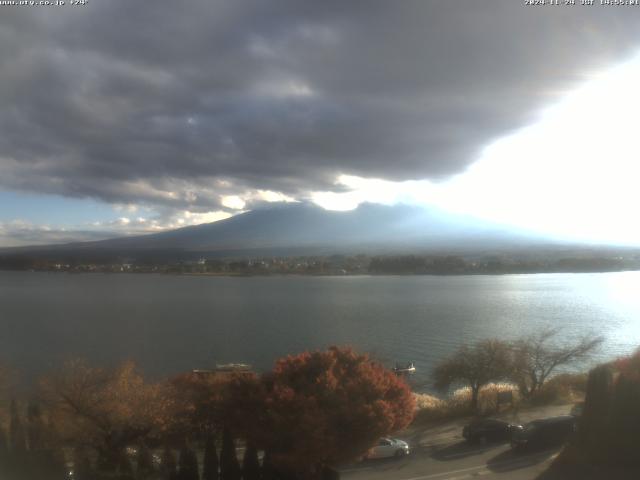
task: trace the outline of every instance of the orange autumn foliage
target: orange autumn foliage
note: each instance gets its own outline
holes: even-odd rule
[[[61,369],[41,381],[42,394],[51,418],[55,423],[64,443],[93,447],[101,461],[112,467],[123,449],[159,431],[166,420],[166,396],[162,384],[146,383],[133,362],[126,362],[115,368],[108,369],[91,367],[79,359],[65,363]]]
[[[235,417],[236,427],[250,442],[270,452],[274,462],[287,469],[299,472],[322,465],[334,465],[357,458],[374,445],[379,438],[406,427],[412,420],[415,409],[414,397],[405,382],[366,355],[359,354],[348,348],[331,347],[326,351],[308,352],[280,359],[271,373],[264,375],[260,382],[238,380],[232,389],[231,401],[236,407],[236,415],[229,417],[232,422]]]
[[[167,426],[170,433],[186,436],[192,435],[206,437],[206,435],[221,430],[228,408],[229,386],[238,376],[248,381],[255,380],[256,376],[252,374],[231,375],[202,375],[191,372],[173,377],[169,382],[168,399],[170,403],[169,412],[170,421]]]

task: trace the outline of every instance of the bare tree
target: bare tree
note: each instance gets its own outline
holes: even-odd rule
[[[477,412],[479,392],[482,386],[492,381],[502,380],[509,377],[511,370],[511,352],[509,344],[500,340],[493,339],[481,341],[471,346],[463,345],[451,356],[440,362],[436,367],[433,373],[434,385],[441,390],[447,390],[453,385],[457,384],[470,386],[472,394],[471,399],[471,408]]]
[[[93,448],[98,455],[100,466],[105,472],[115,468],[124,449],[128,446],[138,443],[154,430],[161,418],[161,390],[159,385],[146,383],[131,361],[113,369],[103,369],[90,367],[81,361],[70,361],[60,371],[42,381],[44,397],[64,439],[78,446]]]
[[[525,398],[529,398],[538,392],[553,372],[558,368],[582,360],[595,351],[603,341],[602,337],[590,335],[586,335],[575,343],[566,345],[561,345],[553,341],[560,330],[556,328],[545,328],[541,332],[519,340],[513,343],[513,367],[512,378],[518,385],[520,392]]]

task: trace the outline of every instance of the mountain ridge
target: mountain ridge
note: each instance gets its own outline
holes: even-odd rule
[[[133,256],[146,253],[163,252],[218,255],[226,252],[277,251],[281,254],[287,251],[351,251],[355,249],[394,251],[446,249],[485,249],[523,246],[542,242],[558,244],[554,240],[464,216],[449,213],[436,209],[405,205],[388,206],[375,204],[363,204],[351,211],[332,211],[307,203],[295,203],[262,207],[216,222],[184,227],[173,230],[142,235],[119,237],[102,240],[51,245],[16,247],[0,249],[0,254],[38,254],[42,255],[60,253],[81,255],[85,253]]]

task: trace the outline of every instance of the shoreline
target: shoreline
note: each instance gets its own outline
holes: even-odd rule
[[[50,273],[51,274],[68,274],[72,275],[83,274],[120,275],[126,274],[135,275],[191,276],[200,277],[221,277],[236,278],[259,277],[448,277],[481,276],[528,275],[569,274],[596,274],[613,273],[640,272],[640,268],[630,268],[628,269],[604,270],[560,270],[538,271],[488,272],[462,272],[440,273],[399,273],[395,272],[381,273],[366,272],[350,273],[306,273],[294,272],[290,273],[280,272],[269,273],[265,272],[245,273],[223,272],[176,272],[154,271],[113,271],[79,270],[32,270],[10,269],[0,269],[0,272]]]

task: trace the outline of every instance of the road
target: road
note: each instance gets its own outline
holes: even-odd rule
[[[412,452],[408,457],[401,459],[384,459],[353,464],[341,469],[341,478],[348,480],[460,480],[481,477],[488,480],[496,478],[512,480],[533,480],[548,467],[559,450],[524,454],[513,453],[507,444],[495,444],[482,447],[467,444],[461,437],[462,426],[470,419],[460,419],[437,426],[424,428],[412,427],[397,436],[409,442]],[[571,405],[561,405],[535,408],[519,412],[507,412],[494,416],[513,423],[523,424],[534,419],[566,414],[570,411]]]
[[[342,469],[341,478],[345,480],[461,480],[481,477],[487,479],[532,480],[545,470],[551,461],[557,454],[558,450],[553,450],[528,454],[513,453],[508,445],[488,445],[484,447],[469,445],[463,441],[437,447],[414,449],[410,455],[401,459],[386,459],[366,461]]]

